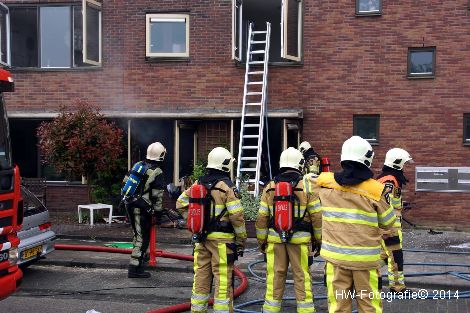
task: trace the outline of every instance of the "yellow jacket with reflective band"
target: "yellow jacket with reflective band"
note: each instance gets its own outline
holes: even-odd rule
[[[322,243],[321,256],[326,260],[347,269],[360,270],[376,268],[380,268],[381,238],[381,229],[390,229],[396,219],[393,207],[387,203],[383,194],[384,185],[372,179],[367,180],[359,184],[351,186],[342,186],[336,183],[333,173],[322,173],[318,178],[308,175],[304,177],[305,192],[319,197],[322,211]]]
[[[320,203],[318,199],[315,195],[308,195],[302,190],[304,189],[302,180],[301,179],[295,187],[296,189],[300,189],[303,191],[294,191],[300,202],[300,217],[304,216],[305,213],[304,221],[312,224],[314,233],[313,236],[310,232],[300,231],[294,232],[288,243],[297,244],[308,243],[312,241],[312,235],[317,242],[321,242],[321,229],[322,225],[321,216]],[[262,193],[260,205],[256,222],[256,230],[258,242],[261,245],[267,242],[274,243],[281,243],[280,235],[274,228],[270,228],[269,225],[270,221],[273,216],[273,201],[275,194],[275,182],[271,181],[265,188]],[[298,217],[297,203],[294,210],[294,220]]]
[[[388,232],[384,232],[387,237],[399,236],[399,231],[401,231],[402,227],[401,223],[402,209],[403,208],[401,191],[397,179],[392,175],[387,175],[378,179],[378,181],[385,185],[385,195],[389,201],[391,206],[395,209],[395,213],[397,217],[392,229]]]
[[[215,202],[215,216],[218,216],[222,212],[224,208],[228,208],[224,214],[220,219],[221,222],[227,222],[231,223],[234,229],[234,233],[214,232],[209,233],[206,240],[221,240],[229,243],[235,240],[237,244],[244,246],[247,237],[244,216],[244,212],[240,201],[235,194],[234,190],[223,181],[219,181],[210,192]],[[176,202],[176,206],[184,215],[189,203],[190,187],[181,194]],[[209,208],[211,217],[215,217],[212,214],[212,209]],[[198,184],[197,180],[193,185]]]

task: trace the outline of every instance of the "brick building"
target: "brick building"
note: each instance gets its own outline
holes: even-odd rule
[[[405,169],[410,180],[404,195],[415,207],[409,215],[419,224],[464,227],[470,219],[467,170],[470,166],[470,68],[470,3],[466,0],[443,1],[369,0],[316,1],[310,0],[146,0],[124,1],[115,0],[93,1],[23,1],[7,0],[1,10],[1,62],[10,64],[16,83],[16,93],[6,96],[12,131],[14,158],[21,166],[25,177],[45,176],[52,181],[55,177],[40,162],[36,146],[35,129],[41,121],[52,118],[61,104],[69,105],[78,98],[98,104],[105,115],[119,124],[131,136],[130,162],[140,157],[148,143],[158,138],[168,147],[167,180],[171,181],[191,172],[194,160],[215,145],[224,145],[237,152],[243,91],[247,24],[252,20],[259,29],[269,20],[272,24],[269,82],[269,131],[272,160],[276,161],[284,147],[297,145],[299,140],[309,140],[320,154],[330,157],[334,170],[339,170],[341,143],[353,134],[359,134],[373,142],[376,154],[373,169],[379,172],[387,149],[395,146],[404,148],[412,154],[415,163]],[[416,188],[415,167],[422,167],[424,187]],[[86,7],[84,23],[81,12],[83,3]],[[429,189],[440,192],[420,191]]]

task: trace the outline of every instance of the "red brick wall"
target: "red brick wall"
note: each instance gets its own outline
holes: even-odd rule
[[[406,168],[410,181],[405,197],[414,202],[415,222],[452,225],[468,223],[470,210],[468,206],[469,194],[420,193],[414,194],[414,166],[470,166],[470,148],[462,145],[463,112],[470,112],[470,45],[470,11],[466,8],[468,0],[447,1],[431,0],[426,2],[407,0],[383,1],[383,15],[378,17],[355,17],[355,0],[317,1],[306,0],[304,26],[304,58],[302,67],[272,67],[269,74],[269,108],[302,108],[304,112],[303,139],[309,140],[320,153],[330,157],[334,169],[338,169],[341,143],[352,134],[352,114],[380,114],[380,144],[374,147],[376,154],[373,170],[379,171],[387,149],[396,146],[407,149],[417,163]],[[50,111],[77,98],[87,99],[100,105],[103,110],[156,111],[192,108],[241,108],[244,68],[235,67],[231,59],[231,0],[164,0],[104,1],[103,5],[103,69],[93,70],[57,72],[16,72],[17,91],[8,97],[8,108],[13,111]],[[156,63],[145,60],[145,10],[190,10],[190,62]],[[436,79],[409,80],[406,76],[408,47],[424,46],[437,46]],[[6,4],[19,2],[6,0]]]
[[[60,214],[65,212],[70,213],[70,212],[75,213],[77,212],[77,206],[81,204],[86,204],[90,203],[88,195],[88,189],[86,185],[52,185],[48,184],[46,191],[46,204],[49,211],[53,214]]]

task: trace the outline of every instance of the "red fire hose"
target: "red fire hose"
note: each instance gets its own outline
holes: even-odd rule
[[[116,253],[127,254],[131,254],[132,250],[130,249],[113,248],[109,247],[94,246],[78,245],[56,244],[55,247],[56,250],[88,251],[97,252]],[[186,302],[149,311],[146,313],[173,313],[182,312],[190,310],[190,303]],[[234,274],[241,279],[241,283],[234,291],[234,297],[237,297],[242,294],[246,290],[248,286],[248,282],[247,278],[244,273],[240,271],[237,267],[234,267]],[[175,259],[180,260],[193,261],[193,256],[189,255],[168,252],[161,250],[156,250],[156,256],[158,257]],[[213,299],[210,299],[209,303],[213,305]]]

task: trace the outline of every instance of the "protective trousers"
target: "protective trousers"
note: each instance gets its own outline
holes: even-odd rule
[[[383,311],[380,293],[381,286],[380,279],[380,274],[378,269],[362,270],[351,270],[340,267],[329,262],[326,262],[325,268],[329,313],[348,313],[352,312],[352,300],[356,297],[358,313],[382,313]]]
[[[139,266],[143,266],[143,259],[149,245],[150,239],[151,220],[151,216],[144,209],[137,207],[131,207],[128,211],[131,225],[134,233],[133,240],[133,248],[130,261],[130,265]]]
[[[402,246],[402,231],[400,230],[398,231],[397,242],[399,239],[399,244],[392,245],[386,246],[387,261],[388,267],[388,277],[389,285],[390,289],[394,291],[399,292],[406,289],[404,278],[403,268],[404,262]]]
[[[215,285],[213,313],[233,313],[233,266],[236,250],[230,247],[233,245],[215,240],[207,240],[202,243],[196,243],[194,251],[194,279],[191,300],[191,312],[196,313],[203,313],[208,312],[208,302],[210,295],[212,284],[214,278]]]
[[[267,286],[263,308],[263,312],[268,313],[274,313],[281,312],[281,305],[284,292],[287,273],[288,268],[290,263],[292,269],[294,281],[294,287],[297,304],[297,313],[308,313],[315,312],[314,301],[311,284],[311,275],[309,271],[308,258],[310,251],[309,244],[269,243],[268,242],[266,250],[267,269],[266,274],[266,282]]]

